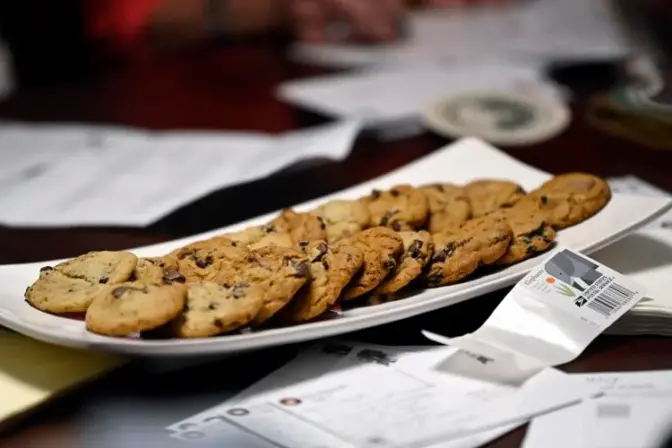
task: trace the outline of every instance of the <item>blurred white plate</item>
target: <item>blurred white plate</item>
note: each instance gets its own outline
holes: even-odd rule
[[[53,262],[0,266],[0,324],[33,338],[61,345],[102,350],[127,354],[151,356],[178,356],[232,353],[332,336],[395,321],[455,304],[515,283],[538,263],[538,259],[531,260],[455,285],[421,291],[403,300],[382,305],[351,310],[346,312],[339,318],[290,327],[197,340],[149,340],[105,337],[87,332],[82,321],[47,314],[30,307],[23,298],[24,289],[37,277],[39,267]],[[526,165],[478,140],[464,139],[387,175],[341,192],[296,206],[300,210],[307,210],[331,198],[356,198],[370,192],[372,188],[387,188],[399,183],[422,184],[443,181],[462,183],[478,178],[490,177],[515,180],[528,189],[533,189],[549,178],[549,174]],[[610,203],[596,216],[577,226],[561,231],[558,236],[558,243],[586,253],[590,253],[615,241],[652,220],[672,207],[672,200],[665,198],[655,198],[621,195],[615,195]],[[189,242],[223,232],[265,222],[276,214],[272,213],[209,233],[134,250],[138,256],[160,255]]]

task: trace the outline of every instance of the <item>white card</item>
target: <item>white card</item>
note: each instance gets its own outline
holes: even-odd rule
[[[570,407],[535,418],[528,429],[524,443],[524,448],[562,448],[653,447],[660,446],[662,437],[669,436],[672,420],[672,371],[652,371],[650,372],[631,372],[596,374],[578,374],[573,376],[602,392],[604,396],[584,402],[577,406]]]

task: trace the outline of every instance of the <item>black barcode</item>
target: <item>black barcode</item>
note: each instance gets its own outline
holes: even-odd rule
[[[607,318],[619,310],[622,306],[628,302],[634,297],[635,293],[624,287],[616,283],[611,283],[609,286],[587,304],[588,307],[601,314]]]

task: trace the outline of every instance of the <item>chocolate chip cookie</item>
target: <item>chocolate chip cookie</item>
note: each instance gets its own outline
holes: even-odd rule
[[[527,194],[521,186],[514,182],[493,179],[491,180],[480,180],[472,182],[466,185],[464,190],[469,200],[472,210],[473,217],[477,218],[502,208],[507,208],[513,206]]]
[[[562,229],[580,223],[600,211],[611,199],[611,191],[607,182],[599,177],[583,173],[571,173],[556,176],[531,193],[529,202],[534,202],[534,206],[547,213],[547,222],[556,229]]]
[[[433,235],[434,243],[434,254],[431,260],[427,279],[429,286],[438,286],[456,283],[474,272],[479,266],[493,264],[506,253],[512,238],[512,230],[506,220],[499,213],[468,221],[453,232],[449,232]]]
[[[95,333],[112,336],[124,336],[157,328],[173,320],[182,310],[185,304],[186,286],[178,284],[174,285],[154,285],[137,282],[129,282],[111,286],[107,286],[105,292],[96,297],[89,307],[86,314],[86,328]]]
[[[365,229],[370,225],[371,217],[367,205],[359,201],[345,200],[332,200],[314,210],[313,213],[322,218],[326,225],[327,239],[328,243],[333,243],[345,238],[347,238]]]
[[[555,239],[556,233],[554,229],[546,221],[546,214],[539,210],[530,209],[520,203],[510,209],[503,211],[505,217],[513,232],[513,237],[511,243],[506,252],[496,263],[502,265],[510,265],[525,260],[545,251],[551,247]]]
[[[428,223],[427,227],[430,233],[439,233],[445,230],[449,230],[454,228],[471,218],[472,212],[469,200],[463,188],[453,184],[445,183],[426,185],[420,189],[428,196],[429,214]]]
[[[309,260],[306,255],[297,250],[272,246],[250,251],[245,259],[236,261],[230,268],[221,270],[214,278],[214,282],[231,285],[242,282],[260,286],[263,291],[263,304],[261,310],[253,319],[252,325],[260,325],[265,322],[284,307],[310,278]]]
[[[200,245],[194,244],[189,247],[185,250],[178,252],[176,256],[178,268],[178,272],[185,277],[186,282],[190,283],[213,280],[219,272],[233,269],[235,264],[236,265],[243,260],[249,255],[249,250],[244,246],[227,242],[221,239],[218,244],[211,244],[205,243]]]
[[[57,313],[85,312],[94,298],[104,290],[102,286],[123,283],[131,277],[137,264],[137,257],[129,252],[117,252],[103,251],[101,252],[91,252],[60,264],[54,267],[46,266],[41,269],[39,277],[25,292],[25,297],[28,302],[35,307],[46,312]]]
[[[343,291],[342,300],[349,300],[359,297],[375,289],[397,266],[397,261],[403,250],[403,240],[396,232],[385,227],[375,227],[359,233],[348,239],[347,243],[362,251],[364,260],[362,268]]]
[[[190,285],[188,289],[185,310],[175,322],[175,331],[178,336],[184,338],[191,338],[208,337],[233,331],[246,325],[253,320],[262,308],[264,292],[260,285],[255,285],[245,282],[240,282],[229,285],[210,282]]]
[[[387,227],[397,231],[418,229],[423,227],[427,219],[429,209],[427,196],[422,190],[414,188],[408,185],[398,185],[387,191],[373,190],[371,194],[361,199],[362,203],[366,204],[371,216],[371,224],[375,226]]]
[[[309,241],[307,242],[322,240],[326,239],[326,222],[320,217],[311,213],[298,213],[291,209],[284,209],[280,215],[268,224],[274,227],[276,231],[289,233],[293,241],[297,244],[302,241]]]
[[[373,302],[387,301],[387,299],[381,297],[393,294],[409,284],[411,281],[420,276],[424,268],[431,259],[433,252],[433,240],[430,234],[425,231],[405,231],[398,234],[403,239],[404,252],[399,263],[392,273],[376,288]]]
[[[310,281],[292,300],[281,312],[281,319],[286,322],[297,323],[308,321],[327,311],[338,299],[343,289],[357,270],[355,266],[357,260],[351,258],[349,262],[351,266],[341,266],[342,263],[348,263],[347,258],[335,254],[325,241],[318,241],[310,243],[305,243],[300,246],[309,259]],[[347,269],[353,274],[348,278],[341,274]]]

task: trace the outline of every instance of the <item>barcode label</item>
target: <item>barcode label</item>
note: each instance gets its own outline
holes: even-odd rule
[[[634,296],[635,292],[632,291],[614,282],[613,282],[592,300],[586,304],[588,307],[606,317],[609,317],[619,310],[623,305],[628,303]]]

